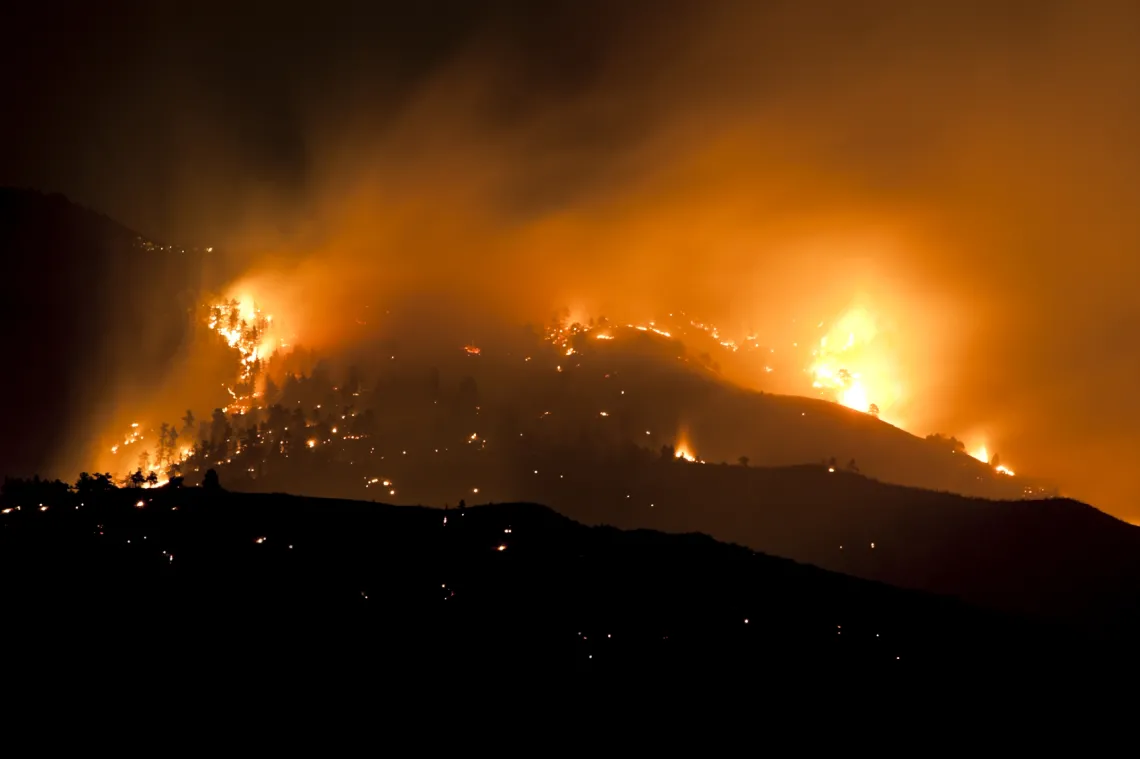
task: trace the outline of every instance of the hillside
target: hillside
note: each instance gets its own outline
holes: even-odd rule
[[[1044,495],[1047,491],[1039,484],[1020,477],[1007,477],[951,446],[947,440],[927,440],[867,415],[821,399],[745,390],[727,381],[698,357],[708,338],[702,333],[669,337],[627,329],[610,329],[613,339],[601,341],[583,335],[574,341],[576,354],[565,362],[562,373],[572,375],[574,393],[550,393],[552,407],[571,414],[595,414],[605,409],[638,433],[640,428],[686,438],[686,442],[703,460],[735,462],[743,455],[759,466],[789,466],[837,459],[842,465],[854,459],[862,472],[886,482],[989,498],[1015,498]]]
[[[44,675],[63,669],[113,670],[129,659],[138,682],[209,676],[300,679],[346,666],[354,679],[398,672],[563,673],[648,672],[738,679],[781,671],[855,667],[881,678],[985,671],[993,681],[1048,654],[1057,672],[1070,661],[1086,671],[1095,665],[1076,639],[1041,625],[977,610],[950,600],[886,587],[715,542],[707,537],[585,527],[540,506],[513,504],[445,510],[299,498],[164,488],[155,490],[65,494],[0,515],[0,607],[6,612],[5,646],[18,646],[23,657],[12,665]]]
[[[302,406],[309,424],[350,406],[358,413],[370,410],[401,421],[383,426],[387,436],[433,450],[455,444],[474,431],[493,430],[492,447],[523,433],[535,440],[534,420],[541,417],[546,443],[562,447],[580,445],[611,450],[633,445],[655,449],[684,440],[703,460],[736,462],[742,455],[758,466],[785,466],[831,460],[857,461],[861,472],[883,481],[986,498],[1041,496],[1048,491],[1021,477],[1008,478],[943,443],[924,440],[869,416],[819,399],[742,390],[719,373],[720,362],[734,361],[747,368],[768,353],[753,344],[738,352],[727,351],[703,325],[694,326],[680,317],[665,330],[611,324],[597,329],[561,324],[542,336],[483,326],[475,314],[456,314],[450,329],[418,312],[372,326],[382,332],[352,356],[364,365],[359,397],[337,396],[332,387],[354,370],[343,356],[325,356],[339,378],[302,387],[295,383],[239,419],[239,408],[229,409],[234,430],[265,421],[269,405]],[[9,433],[0,439],[0,473],[24,476],[44,472],[65,454],[88,449],[92,430],[105,432],[118,398],[156,393],[173,358],[202,336],[200,290],[204,252],[155,244],[117,223],[55,195],[0,189],[0,250],[9,296],[0,300],[0,335],[17,370],[6,372],[0,383]],[[443,340],[447,349],[428,354],[417,348],[437,333],[450,335],[461,328],[489,337],[479,356],[464,355],[459,342]],[[472,391],[455,397],[447,419],[426,406],[465,381]],[[406,494],[424,502],[446,501],[458,485],[441,481],[439,490]],[[313,494],[356,497],[359,491],[331,492],[320,478],[312,486],[282,488]],[[229,407],[233,400],[212,376],[200,382],[217,386],[217,407]],[[188,401],[180,398],[169,402],[174,418],[182,416]],[[525,494],[508,490],[494,494],[503,501],[523,498]],[[131,450],[123,469],[134,469],[139,450]],[[192,446],[204,436],[195,429],[182,444]],[[506,460],[487,468],[499,473],[512,467]],[[275,376],[281,388],[288,373],[279,366]],[[200,419],[210,418],[209,407],[194,409]],[[791,358],[782,371],[801,371]],[[600,412],[606,412],[605,429],[598,429]],[[160,420],[139,419],[156,429]]]
[[[669,344],[655,337],[631,335],[632,346],[609,340],[599,352],[582,351],[564,365],[551,353],[501,355],[457,356],[435,373],[391,368],[371,382],[322,370],[284,383],[271,406],[246,413],[218,414],[196,434],[205,442],[180,467],[192,484],[209,468],[217,468],[228,488],[245,492],[279,491],[338,498],[367,497],[406,503],[455,504],[458,500],[544,503],[583,523],[704,533],[769,553],[867,578],[955,596],[994,607],[1070,621],[1114,636],[1137,623],[1132,611],[1140,584],[1138,530],[1087,506],[1056,500],[983,501],[932,490],[885,484],[865,457],[841,446],[848,439],[888,456],[896,444],[903,464],[928,460],[935,475],[910,479],[956,483],[1010,498],[1022,495],[1022,478],[1006,476],[952,448],[912,436],[866,415],[818,400],[744,392],[662,353]],[[718,464],[707,451],[725,445],[718,436],[753,440],[758,455],[747,466]],[[674,442],[711,462],[701,464],[675,459]],[[802,458],[830,450],[834,465],[804,464]],[[721,408],[716,424],[692,409]],[[771,459],[800,466],[760,466]]]
[[[5,432],[0,438],[0,472],[21,475],[42,471],[67,447],[84,442],[74,439],[75,425],[100,417],[112,389],[127,378],[142,387],[156,379],[182,339],[194,298],[188,287],[197,284],[196,262],[184,252],[158,245],[106,217],[72,203],[62,196],[0,187],[0,276],[5,286],[0,302],[0,341],[5,359],[0,384]]]
[[[1140,529],[1078,502],[1064,499],[992,501],[884,484],[851,472],[819,465],[774,469],[646,460],[640,464],[592,467],[594,486],[584,485],[554,502],[576,504],[568,513],[586,522],[658,529],[674,532],[699,531],[758,550],[869,579],[954,596],[984,606],[1065,621],[1106,638],[1125,639],[1140,630]]]

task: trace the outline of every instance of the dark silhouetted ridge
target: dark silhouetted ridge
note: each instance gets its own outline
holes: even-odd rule
[[[164,488],[153,490],[115,490],[101,496],[62,495],[54,504],[23,504],[0,517],[0,605],[6,616],[4,645],[21,650],[16,671],[43,677],[85,673],[107,678],[126,667],[139,682],[219,677],[264,683],[334,677],[368,683],[397,673],[439,676],[462,675],[641,673],[664,677],[714,677],[739,682],[779,672],[858,670],[882,678],[959,675],[965,671],[1012,678],[1047,657],[1055,673],[1094,666],[1080,640],[1046,625],[973,608],[957,601],[869,582],[716,542],[708,536],[584,526],[539,505],[501,504],[447,510],[292,497]],[[1114,661],[1105,649],[1095,661]]]

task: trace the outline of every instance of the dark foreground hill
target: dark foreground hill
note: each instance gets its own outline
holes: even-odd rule
[[[0,517],[0,606],[4,611],[3,641],[10,670],[42,678],[103,677],[185,684],[188,676],[255,682],[337,676],[357,682],[397,674],[482,675],[635,672],[724,678],[742,683],[778,672],[799,673],[852,668],[884,678],[982,673],[991,681],[1015,678],[1046,660],[1053,674],[1122,664],[1111,651],[1086,649],[1078,639],[1039,624],[970,608],[960,602],[846,577],[699,536],[585,527],[539,505],[489,505],[458,511],[264,495],[240,495],[189,488],[109,492],[101,497],[68,495],[51,504],[24,504]]]
[[[765,552],[871,580],[957,597],[970,603],[1061,622],[1105,640],[1132,640],[1140,630],[1140,529],[1084,504],[1067,499],[992,501],[886,484],[837,468],[810,466],[769,469],[666,461],[638,466],[595,467],[595,491],[584,487],[549,502],[580,521],[681,532],[700,532]]]

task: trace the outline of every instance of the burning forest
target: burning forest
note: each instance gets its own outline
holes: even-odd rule
[[[374,348],[372,358],[352,365],[298,345],[289,318],[266,312],[249,293],[237,290],[199,308],[197,340],[227,352],[230,378],[217,389],[213,407],[190,408],[166,421],[136,417],[123,432],[112,432],[89,468],[127,486],[159,487],[174,479],[194,484],[213,468],[235,489],[288,491],[347,498],[376,497],[403,502],[444,503],[470,498],[505,501],[531,499],[557,506],[598,496],[591,482],[610,461],[655,461],[660,455],[684,463],[724,462],[761,467],[859,460],[863,474],[899,482],[899,468],[860,442],[811,428],[833,403],[865,417],[879,435],[906,434],[886,422],[901,396],[889,356],[877,348],[875,324],[866,308],[850,309],[831,325],[817,324],[818,338],[786,345],[763,342],[755,330],[737,336],[679,310],[645,322],[623,322],[562,312],[520,339],[459,342],[450,351],[405,355],[401,347]],[[955,451],[913,438],[922,457],[937,459],[938,476],[901,481],[990,496],[1038,497],[1049,492],[1033,482],[1009,479],[1014,473],[996,459],[980,468],[948,463]],[[762,434],[740,434],[749,413],[768,420]],[[626,476],[621,476],[608,497],[632,502]],[[417,336],[422,328],[390,319],[383,327]],[[717,419],[708,410],[728,403],[741,406]],[[668,496],[645,496],[655,509],[668,503]],[[824,405],[799,408],[813,394]],[[755,402],[774,407],[746,411]]]

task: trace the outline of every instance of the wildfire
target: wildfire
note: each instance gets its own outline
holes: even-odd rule
[[[819,330],[826,330],[814,347],[805,339],[791,343],[798,367],[807,366],[808,379],[793,376],[788,391],[805,394],[808,381],[823,396],[851,409],[878,416],[902,399],[895,364],[884,348],[887,342],[873,313],[861,307],[846,311],[829,327],[820,321]],[[567,312],[565,317],[544,331],[553,358],[558,361],[592,352],[593,340],[633,339],[638,331],[681,341],[694,357],[699,350],[720,354],[716,362],[752,361],[744,371],[764,377],[775,370],[764,361],[776,362],[776,348],[761,343],[753,331],[728,337],[717,326],[691,319],[683,312],[655,321],[620,323]],[[263,313],[251,297],[226,298],[208,307],[204,325],[232,350],[236,378],[226,389],[224,414],[245,414],[272,403],[257,387],[265,390],[270,358],[286,343],[277,337],[273,317]],[[190,422],[170,434],[149,421],[145,428],[134,422],[126,433],[112,435],[100,449],[113,443],[111,453],[117,456],[132,445],[127,469],[128,481],[132,472],[148,473],[148,461],[153,461],[154,477],[135,487],[156,487],[167,483],[163,470],[177,476],[177,466],[196,456],[194,446],[179,445],[200,428]],[[672,456],[685,462],[702,463],[683,431],[676,439]],[[300,444],[310,449],[341,444],[339,440],[359,440],[360,435],[351,434],[332,439],[303,436]],[[1014,472],[991,458],[984,445],[969,454],[1002,475],[1013,476]],[[250,449],[244,440],[227,442],[230,452],[208,457],[220,464]],[[366,487],[381,485],[395,495],[391,481],[369,476],[364,478]],[[483,350],[472,342],[462,346],[465,356],[480,356]],[[485,446],[482,434],[470,433],[464,442]],[[597,416],[621,418],[621,409],[597,411]],[[557,372],[568,371],[573,378],[576,362],[554,367]],[[133,459],[145,446],[151,449],[139,456],[140,465],[137,471]],[[281,440],[272,439],[274,450],[286,450]],[[735,377],[746,379],[751,375],[737,371]],[[742,355],[757,350],[757,355],[747,359]],[[743,354],[736,359],[719,352]],[[339,436],[338,427],[331,427],[332,434]],[[712,364],[705,353],[703,363]],[[780,353],[793,351],[781,346]]]
[[[880,331],[874,318],[865,308],[853,308],[845,313],[820,341],[809,370],[815,388],[842,405],[862,412],[877,415],[894,404],[900,394],[891,370],[890,364],[877,348],[876,341]]]
[[[683,430],[678,434],[677,440],[674,446],[674,458],[690,462],[695,462],[699,463],[699,459],[693,451],[693,448],[688,439],[687,431]]]
[[[1015,476],[1015,472],[1007,466],[996,463],[997,456],[991,456],[984,444],[969,453],[971,457],[985,464],[992,466],[995,472],[1001,474],[1008,476]]]
[[[273,321],[272,315],[262,316],[261,311],[252,300],[247,298],[239,299],[233,298],[211,307],[208,320],[208,328],[222,336],[230,347],[237,349],[241,357],[240,379],[247,382],[253,379],[261,362],[276,347],[269,334]]]
[[[236,381],[225,389],[232,401],[222,408],[224,413],[245,414],[258,405],[264,405],[264,394],[255,387],[261,381],[265,362],[277,350],[286,346],[284,340],[275,336],[274,316],[263,313],[251,297],[229,297],[208,307],[205,324],[208,329],[222,338],[237,354]],[[169,481],[163,472],[182,464],[194,455],[194,447],[185,445],[177,446],[178,429],[163,424],[161,430],[153,429],[146,433],[136,421],[110,448],[110,455],[117,457],[128,447],[145,440],[153,447],[139,456],[137,469],[154,476],[137,486],[144,488],[160,487]],[[117,459],[116,476],[136,470],[135,462]]]

